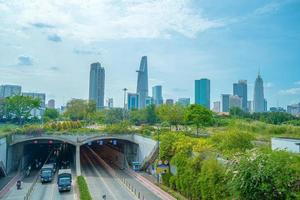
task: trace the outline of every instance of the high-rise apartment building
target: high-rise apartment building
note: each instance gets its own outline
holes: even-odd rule
[[[253,110],[252,101],[247,101],[247,108],[248,112],[252,113]]]
[[[242,98],[236,95],[230,95],[229,98],[229,109],[234,108],[238,108],[242,109]]]
[[[50,99],[49,101],[48,99],[47,108],[55,109],[55,100],[54,99]]]
[[[162,91],[162,87],[161,85],[157,85],[157,86],[152,87],[152,94],[153,104],[158,105],[162,105],[163,103]]]
[[[139,95],[135,93],[128,93],[127,96],[127,102],[128,110],[137,109],[139,109]]]
[[[1,85],[0,88],[0,98],[4,98],[16,95],[21,95],[21,86],[17,85]]]
[[[89,92],[89,100],[95,101],[96,105],[96,108],[99,109],[104,108],[104,99],[105,81],[105,71],[104,69],[99,62],[95,63],[92,63],[90,67],[90,73]]]
[[[223,94],[221,95],[222,103],[222,112],[229,112],[229,102],[230,94]]]
[[[172,99],[166,99],[166,104],[169,105],[174,105],[174,100]]]
[[[208,79],[201,79],[199,80],[195,80],[195,104],[198,104],[204,106],[209,109],[210,109],[210,80]]]
[[[107,107],[109,108],[113,108],[113,98],[108,98],[107,101]]]
[[[221,109],[221,102],[219,101],[215,101],[217,102],[213,102],[213,109],[212,110],[217,113],[219,113]]]
[[[238,83],[234,83],[233,86],[233,95],[239,96],[242,100],[242,108],[244,111],[248,111],[247,104],[248,99],[247,96],[247,81],[245,80],[239,80]]]
[[[177,104],[179,104],[183,106],[189,106],[190,104],[190,98],[179,98],[177,102]]]
[[[137,89],[137,93],[139,96],[139,108],[141,109],[146,107],[146,99],[148,96],[148,71],[147,56],[143,56],[141,59],[140,66],[139,70],[137,70],[138,74]]]
[[[265,112],[265,107],[264,90],[263,80],[260,75],[259,73],[258,76],[256,79],[254,89],[253,109],[253,112],[257,112],[257,113],[261,112]]]
[[[23,92],[22,94],[23,96],[27,96],[31,97],[35,99],[40,99],[40,108],[38,109],[33,109],[31,112],[32,115],[36,117],[42,116],[44,112],[46,107],[45,103],[46,95],[45,93],[39,93],[27,92]]]

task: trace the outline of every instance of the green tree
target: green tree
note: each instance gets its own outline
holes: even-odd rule
[[[278,199],[299,199],[300,197],[299,187],[300,167],[300,157],[284,151],[258,150],[253,150],[242,156],[235,161],[232,171],[233,176],[231,185],[232,184],[235,190],[238,195],[238,199],[245,199],[250,200],[263,199],[267,200]]]
[[[146,114],[145,109],[137,110],[138,109],[134,109],[129,111],[129,121],[133,124],[138,125],[142,125],[140,124],[146,123],[147,119],[146,121]]]
[[[162,105],[157,108],[157,112],[160,119],[164,122],[167,122],[171,125],[169,126],[173,125],[176,126],[176,130],[178,130],[178,125],[183,124],[184,120],[185,112],[185,107],[179,104],[171,105],[166,104]]]
[[[215,159],[208,159],[203,161],[201,169],[200,177],[200,181],[201,195],[203,200],[212,200],[227,199],[225,198],[229,196],[229,191],[228,191],[226,175],[225,168]]]
[[[17,123],[21,124],[28,119],[31,115],[32,114],[30,114],[33,109],[37,109],[40,108],[40,99],[36,98],[34,98],[27,96],[23,96],[18,95],[10,97],[9,97],[5,99],[6,108],[7,116],[8,114],[9,118],[14,119],[14,118],[19,122]]]
[[[147,123],[151,124],[155,124],[157,121],[157,119],[156,108],[154,104],[152,104],[148,106],[145,109],[145,115]]]
[[[94,102],[81,99],[73,99],[67,103],[66,110],[64,114],[64,115],[72,120],[90,120],[92,115],[96,112],[96,107]]]
[[[124,110],[125,109],[119,108],[113,108],[111,109],[105,110],[105,114],[104,121],[106,124],[112,124],[119,123],[123,120]]]
[[[185,115],[185,119],[187,123],[195,125],[197,129],[197,136],[199,133],[199,129],[202,127],[209,125],[211,125],[213,121],[213,113],[208,109],[200,105],[192,104],[194,105],[190,105],[187,110]]]
[[[43,117],[46,119],[49,119],[53,120],[57,119],[59,117],[59,113],[56,109],[50,108],[46,108],[45,112]]]

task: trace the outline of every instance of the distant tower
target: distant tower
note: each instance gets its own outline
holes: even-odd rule
[[[146,106],[146,99],[148,96],[148,71],[147,60],[147,56],[143,56],[141,59],[140,66],[139,70],[137,70],[138,74],[137,89],[137,93],[139,96],[139,109],[145,108]]]
[[[97,63],[93,63],[91,64],[90,73],[89,93],[89,100],[92,100],[96,102],[96,108],[99,109],[104,108],[104,98],[105,80],[105,71],[104,69],[98,61]]]
[[[210,109],[210,80],[208,79],[201,79],[199,80],[195,80],[195,104],[199,104],[206,107],[206,108]]]
[[[247,81],[245,80],[239,80],[238,83],[234,83],[233,86],[233,95],[239,96],[241,98],[242,102],[242,108],[244,111],[248,111],[247,104],[248,99],[247,98]]]
[[[153,102],[155,105],[159,105],[163,104],[162,90],[162,86],[161,85],[157,85],[157,86],[152,87],[152,94]]]
[[[258,75],[255,81],[254,91],[253,108],[253,112],[263,112],[265,111],[265,107],[264,90],[263,81],[260,75],[260,73],[258,73]]]

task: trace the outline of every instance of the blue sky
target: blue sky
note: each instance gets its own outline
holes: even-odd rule
[[[220,100],[221,93],[232,93],[232,83],[242,79],[248,80],[248,96],[251,101],[253,94],[253,85],[259,69],[265,83],[265,94],[270,106],[284,106],[288,104],[300,102],[300,0],[250,0],[246,1],[228,0],[221,1],[215,0],[104,0],[66,0],[38,1],[12,0],[8,1],[0,0],[0,84],[19,84],[23,86],[23,91],[42,92],[47,93],[47,99],[55,98],[59,106],[71,98],[88,98],[89,64],[98,60],[106,70],[106,98],[113,97],[116,106],[121,106],[123,101],[122,88],[126,87],[133,92],[136,88],[137,76],[135,70],[138,69],[141,56],[148,55],[150,91],[153,85],[159,84],[163,86],[164,98],[190,97],[194,101],[194,79],[211,78],[212,101]]]

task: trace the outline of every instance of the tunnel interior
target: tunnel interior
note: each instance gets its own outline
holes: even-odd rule
[[[113,139],[103,139],[95,140],[85,143],[81,148],[82,151],[84,151],[88,148],[92,149],[95,152],[103,159],[108,163],[114,164],[120,168],[125,168],[131,165],[131,163],[136,161],[137,159],[138,161],[138,155],[139,157],[138,150],[139,146],[131,141],[125,140],[116,139],[112,138]]]
[[[40,140],[32,140],[16,144],[10,147],[10,149],[8,152],[8,160],[9,162],[7,168],[11,171],[17,171],[18,169],[25,170],[30,166],[32,170],[41,168],[43,164],[50,163],[55,163],[58,169],[63,168],[70,168],[74,167],[75,157],[75,151],[76,149],[74,145],[57,140],[49,140],[44,139]]]

